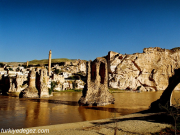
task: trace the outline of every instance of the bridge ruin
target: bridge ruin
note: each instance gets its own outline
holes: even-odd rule
[[[101,106],[102,105],[112,104],[114,103],[114,99],[112,95],[108,90],[108,74],[107,61],[105,58],[99,57],[92,61],[94,62],[90,61],[88,62],[87,67],[87,82],[84,89],[83,90],[83,94],[78,103],[79,103],[79,105]]]
[[[165,106],[170,107],[172,103],[171,104],[171,99],[172,93],[174,89],[180,82],[180,69],[176,69],[174,70],[174,74],[173,76],[169,78],[169,84],[162,94],[161,97],[157,100],[151,103],[150,109],[155,110],[157,111],[163,109],[159,106]]]

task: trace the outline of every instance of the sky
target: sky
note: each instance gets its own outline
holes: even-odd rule
[[[24,62],[34,60],[48,59],[49,50],[52,50],[52,58],[65,58],[72,59],[93,60],[98,57],[106,56],[110,50],[112,51],[124,54],[142,53],[144,48],[155,47],[159,47],[169,49],[180,46],[180,0],[0,0],[0,62]]]

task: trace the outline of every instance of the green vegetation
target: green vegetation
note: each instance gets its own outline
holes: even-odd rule
[[[16,70],[17,72],[21,70],[20,69],[19,66]]]
[[[74,81],[72,82],[73,88],[74,90],[77,86],[77,83]]]
[[[54,92],[82,92],[82,90],[78,89],[67,89],[69,90],[60,91],[54,90]]]
[[[117,89],[113,88],[109,88],[109,92],[114,93],[125,92],[127,90]]]
[[[57,84],[57,82],[53,81],[51,83],[51,88],[49,88],[49,96],[53,91],[54,93],[54,89]]]
[[[13,71],[13,69],[11,68],[9,68],[9,71]]]
[[[139,86],[138,85],[137,90],[140,90],[141,86]]]
[[[62,72],[61,70],[57,69],[56,68],[54,72],[56,73],[54,74],[58,74]]]
[[[80,77],[76,75],[75,75],[68,77],[68,79],[78,80]]]
[[[0,67],[4,67],[4,64],[2,63],[0,63]]]
[[[27,65],[21,65],[26,69],[27,67]]]

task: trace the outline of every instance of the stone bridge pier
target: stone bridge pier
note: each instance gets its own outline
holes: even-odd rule
[[[90,61],[88,62],[87,71],[87,82],[84,89],[83,90],[83,94],[78,103],[80,104],[78,105],[87,105],[98,106],[110,104],[114,103],[114,99],[112,95],[108,90],[108,73],[107,62],[105,58],[99,57],[92,62]]]
[[[22,90],[19,96],[21,98],[35,98],[33,97],[38,98],[39,97],[37,88],[36,87],[35,81],[36,79],[36,73],[34,69],[30,72],[29,77],[29,87],[25,88],[27,89]]]
[[[176,86],[180,83],[180,69],[176,69],[174,70],[174,74],[173,76],[169,78],[169,84],[168,86],[164,91],[159,99],[151,103],[150,109],[155,110],[161,110],[163,109],[159,106],[171,106],[171,98],[172,92]]]

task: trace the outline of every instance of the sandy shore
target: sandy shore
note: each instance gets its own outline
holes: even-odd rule
[[[75,123],[71,123],[54,125],[37,127],[28,128],[25,130],[36,129],[36,132],[41,131],[45,130],[43,129],[48,129],[50,133],[43,133],[43,134],[64,135],[114,135],[115,131],[117,135],[126,135],[145,134],[149,134],[158,132],[162,129],[168,127],[170,127],[173,122],[173,119],[169,116],[168,116],[164,113],[155,113],[149,112],[148,110],[146,111],[140,112],[123,116],[116,118],[105,119],[92,121],[79,122]],[[41,134],[42,133],[28,133],[32,135],[34,135]]]

